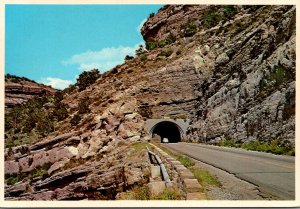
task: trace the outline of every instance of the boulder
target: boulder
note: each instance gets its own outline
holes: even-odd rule
[[[14,196],[18,196],[23,193],[25,193],[30,186],[27,182],[23,183],[18,183],[14,185],[7,188],[5,188],[5,197]]]
[[[57,198],[57,200],[67,200],[82,199],[86,197],[86,194],[84,193],[85,189],[86,191],[87,185],[84,181],[81,181],[77,182],[73,182],[70,184],[62,188],[58,188],[55,190],[54,191]]]
[[[5,161],[4,164],[5,171],[4,172],[9,175],[16,174],[20,171],[19,166],[19,164],[17,162],[13,161]]]
[[[30,150],[36,150],[41,149],[46,147],[50,148],[54,145],[60,142],[69,138],[74,135],[76,135],[77,132],[72,132],[63,134],[60,135],[50,139],[46,139],[41,142],[35,144],[30,147]]]
[[[150,183],[149,182],[148,186],[150,190],[150,193],[153,195],[157,195],[161,193],[165,190],[166,186],[164,181],[155,181]]]
[[[26,157],[20,158],[18,161],[20,168],[22,171],[23,172],[27,172],[31,171],[30,165],[31,167],[32,161],[33,161],[32,156],[28,156]]]
[[[64,166],[68,161],[69,163],[69,159],[67,158],[63,158],[61,161],[57,162],[56,162],[53,164],[51,166],[48,171],[48,175],[50,175],[55,171],[59,170],[60,168],[64,167]]]

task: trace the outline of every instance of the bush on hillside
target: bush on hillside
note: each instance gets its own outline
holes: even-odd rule
[[[81,73],[77,79],[77,81],[75,85],[76,86],[78,87],[79,91],[81,91],[85,89],[92,84],[100,77],[100,73],[98,69],[94,69],[90,71],[85,71]]]
[[[78,125],[81,120],[81,116],[79,114],[75,114],[72,118],[70,122],[71,124],[71,125],[75,126]]]
[[[137,56],[139,56],[145,53],[145,50],[143,45],[139,45],[139,47],[135,52]]]
[[[221,20],[222,18],[216,11],[212,11],[204,17],[204,25],[208,28],[216,26]]]
[[[195,23],[191,21],[189,21],[184,25],[182,26],[182,30],[184,38],[185,37],[190,37],[194,35],[197,31],[197,27]]]
[[[237,12],[237,9],[232,5],[225,5],[223,9],[223,13],[225,18],[228,19],[229,19],[234,16]]]
[[[126,61],[134,59],[134,57],[129,55],[126,55],[124,59]]]
[[[78,106],[78,113],[81,114],[89,113],[90,112],[89,105],[89,97],[87,96],[83,98],[79,101]]]

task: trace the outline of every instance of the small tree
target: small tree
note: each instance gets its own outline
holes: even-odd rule
[[[76,86],[78,86],[80,92],[81,91],[85,89],[90,85],[94,83],[100,76],[100,73],[98,69],[94,69],[90,71],[85,71],[80,74],[75,85]]]
[[[135,58],[134,57],[129,55],[126,55],[125,57],[125,61],[131,60]]]
[[[78,113],[81,114],[88,113],[90,112],[89,105],[89,97],[87,96],[83,98],[79,101],[78,108]]]
[[[148,50],[152,50],[156,48],[156,44],[155,41],[150,41],[146,43],[146,47]]]
[[[61,103],[56,103],[53,111],[51,115],[51,119],[57,119],[55,120],[60,121],[66,118],[68,115],[67,105],[60,102]]]
[[[70,122],[72,124],[70,125],[76,126],[74,125],[78,125],[81,120],[81,116],[79,114],[75,114],[72,118]]]
[[[145,50],[143,45],[139,45],[139,47],[136,51],[136,55],[139,56],[145,53]]]
[[[184,37],[190,37],[194,35],[197,31],[197,27],[194,22],[193,22],[189,20],[184,26],[182,26],[183,33]]]
[[[52,121],[46,120],[42,120],[38,122],[36,126],[37,131],[43,136],[45,136],[49,134],[49,133],[54,131],[54,125]]]

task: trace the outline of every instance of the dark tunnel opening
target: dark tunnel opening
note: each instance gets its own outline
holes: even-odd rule
[[[153,136],[156,134],[160,136],[161,140],[161,142],[163,142],[163,138],[167,138],[170,143],[176,143],[181,141],[181,135],[180,128],[175,123],[167,121],[163,121],[165,122],[161,122],[156,125],[153,130],[152,135]]]

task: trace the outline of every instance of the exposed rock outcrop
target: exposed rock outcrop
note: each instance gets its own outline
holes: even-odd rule
[[[28,79],[25,80],[19,77],[14,76],[12,80],[9,75],[9,78],[6,77],[5,86],[5,107],[11,108],[12,107],[18,104],[22,104],[35,96],[54,95],[57,90],[45,85],[36,83],[36,82],[31,81]]]

